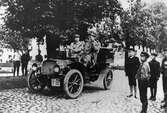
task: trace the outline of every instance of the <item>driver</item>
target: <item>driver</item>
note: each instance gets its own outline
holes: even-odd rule
[[[83,47],[83,43],[84,42],[80,41],[80,35],[79,34],[75,34],[75,36],[74,43],[73,41],[70,45],[70,48],[69,48],[71,52],[72,57],[76,58],[79,57],[82,51]]]

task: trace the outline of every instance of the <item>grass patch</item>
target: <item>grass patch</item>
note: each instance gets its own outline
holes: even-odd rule
[[[25,77],[0,77],[0,90],[8,89],[19,88],[23,88],[27,87],[27,82]]]

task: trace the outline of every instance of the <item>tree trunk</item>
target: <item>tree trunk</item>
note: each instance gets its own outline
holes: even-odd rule
[[[132,49],[135,49],[135,45],[131,46],[134,48]]]
[[[146,47],[146,52],[148,52],[148,47]]]
[[[128,49],[131,47],[128,45],[126,46],[125,55],[125,61],[124,66],[126,66],[128,57]]]
[[[47,59],[50,55],[50,45],[49,47],[50,39],[50,38],[47,34],[46,36],[46,47],[47,55]]]
[[[128,42],[128,37],[126,37],[125,44],[125,61],[124,65],[126,69],[126,67],[128,56],[128,50],[130,47],[129,40]]]
[[[86,40],[84,39],[88,36],[88,32],[87,31],[90,26],[88,24],[82,23],[79,25],[79,28],[77,32],[79,35],[80,33],[80,39],[82,40]]]
[[[142,46],[143,51],[145,51],[145,49],[143,45]]]
[[[157,41],[155,48],[153,49],[158,52],[160,52],[160,45]]]
[[[150,47],[150,53],[152,53],[152,49]]]
[[[58,35],[56,36],[50,33],[47,33],[46,36],[46,43],[47,57],[50,58],[54,58],[55,57],[57,53],[56,52],[56,48],[59,48],[60,42],[59,38],[58,40]]]

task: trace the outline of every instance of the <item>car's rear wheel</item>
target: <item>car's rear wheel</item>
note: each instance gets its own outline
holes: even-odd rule
[[[83,76],[80,71],[76,70],[77,69],[73,69],[69,71],[66,75],[64,79],[64,90],[68,98],[72,98],[73,99],[78,97],[82,92],[84,84]]]
[[[42,84],[38,76],[40,76],[34,71],[30,72],[30,74],[28,76],[28,81],[27,79],[28,83],[28,88],[30,92],[39,92],[43,90],[45,86],[46,85]]]
[[[103,81],[104,88],[105,90],[109,90],[111,86],[111,84],[113,80],[113,74],[111,70],[105,70]]]

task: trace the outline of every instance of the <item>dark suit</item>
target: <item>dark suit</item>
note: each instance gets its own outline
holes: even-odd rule
[[[154,59],[149,62],[150,70],[151,77],[150,78],[150,84],[151,94],[151,98],[156,98],[157,86],[157,82],[160,76],[160,63]]]
[[[140,65],[139,58],[137,57],[129,57],[126,62],[125,67],[126,76],[128,76],[129,81],[129,85],[132,86],[136,86],[136,78],[135,77],[138,69]]]
[[[26,53],[22,55],[21,58],[22,68],[22,72],[23,76],[26,76],[27,74],[27,70],[28,62],[29,62],[31,58],[29,54],[30,53]]]
[[[166,107],[167,105],[167,58],[164,58],[162,61],[162,65],[161,70],[163,77],[162,78],[163,85],[164,97]]]

